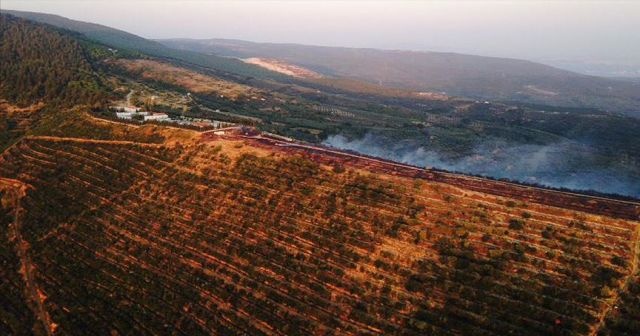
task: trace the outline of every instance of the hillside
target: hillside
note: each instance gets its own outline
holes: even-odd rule
[[[223,335],[309,335],[333,333],[343,335],[438,335],[461,334],[576,335],[632,333],[636,325],[640,204],[632,202],[585,196],[412,167],[299,142],[279,140],[256,129],[241,126],[221,131],[199,132],[150,124],[126,124],[92,115],[83,95],[69,104],[28,96],[33,105],[21,107],[10,101],[0,101],[11,138],[0,159],[0,334],[64,335],[68,334]],[[451,151],[461,142],[474,140],[478,122],[485,128],[480,137],[502,132],[508,135],[565,134],[578,138],[586,134],[627,134],[637,127],[630,119],[599,114],[553,114],[553,123],[548,115],[532,109],[507,110],[508,106],[453,100],[428,100],[392,95],[346,95],[342,92],[276,84],[251,87],[213,69],[184,68],[175,62],[130,51],[125,57],[103,56],[103,46],[61,30],[13,18],[23,30],[35,29],[42,38],[52,34],[66,46],[77,46],[79,71],[86,65],[108,93],[123,95],[134,90],[162,97],[184,97],[186,91],[192,92],[193,113],[208,113],[223,104],[233,107],[229,115],[258,117],[259,128],[298,132],[375,130],[406,143],[430,133],[439,137],[431,143]],[[619,146],[622,153],[635,153],[635,142],[622,147],[622,138],[596,136],[606,146]],[[455,120],[457,115],[475,119],[475,124]],[[425,105],[436,111],[425,118]],[[52,86],[66,93],[63,82]],[[8,51],[21,49],[15,42]],[[600,128],[587,127],[596,120]]]
[[[30,105],[35,102],[41,101],[70,106],[80,103],[98,102],[102,97],[97,77],[95,75],[87,53],[77,40],[61,32],[52,30],[45,26],[9,15],[1,14],[0,19],[0,59],[2,63],[0,70],[0,96],[22,106]]]
[[[580,106],[588,89],[597,99],[602,81],[526,62],[452,55],[295,46],[260,45],[234,41],[172,41],[195,51],[176,50],[122,31],[47,14],[2,11],[0,26],[0,335],[485,335],[636,336],[640,326],[640,142],[636,141],[640,119],[589,108],[477,101],[440,94],[435,85],[476,91],[482,82],[488,90],[477,94],[514,100],[513,91],[528,85],[533,95],[561,96]],[[114,112],[137,107],[166,121],[122,119]],[[274,70],[207,53],[219,47],[231,55],[244,58],[255,51],[271,53],[248,61]],[[459,174],[458,170],[502,179]],[[513,183],[510,177],[530,184]]]
[[[87,38],[108,46],[129,51],[135,51],[147,55],[169,59],[192,65],[218,70],[219,75],[270,78],[278,76],[275,72],[268,71],[256,66],[250,65],[235,59],[204,54],[183,50],[169,48],[157,42],[149,40],[127,32],[97,24],[68,19],[57,15],[9,10],[2,10],[2,12],[26,19],[46,24],[79,33]]]
[[[128,72],[144,80],[151,80],[165,83],[187,89],[192,92],[200,94],[206,94],[210,95],[215,94],[222,95],[232,100],[236,100],[241,96],[249,96],[253,94],[258,94],[258,91],[246,85],[241,85],[236,83],[205,75],[169,64],[147,59],[119,59],[115,60],[110,60],[109,64],[125,69]]]
[[[440,182],[432,175],[410,177],[393,165],[326,152],[317,152],[237,131],[219,135],[183,131],[178,145],[169,134],[163,142],[123,141],[114,136],[101,140],[43,136],[27,137],[0,156],[0,184],[3,196],[2,239],[3,277],[11,281],[1,289],[0,331],[7,335],[35,328],[49,334],[226,334],[282,335],[336,333],[346,335],[403,334],[572,335],[632,333],[637,305],[632,296],[637,286],[638,222],[622,218],[610,207],[618,207],[637,219],[639,205],[574,196],[560,204],[585,204],[584,212],[560,208],[536,191],[525,198],[517,187],[480,191],[470,183]]]
[[[108,95],[92,61],[89,46],[66,32],[54,30],[49,27],[9,15],[0,14],[0,93],[0,151],[21,137],[47,113],[60,108],[67,108],[81,104],[89,106],[101,106],[106,100]]]
[[[443,91],[448,94],[479,99],[502,100],[575,107],[596,107],[604,110],[625,112],[639,117],[640,87],[628,82],[582,75],[527,61],[519,60],[448,53],[401,51],[311,46],[290,44],[255,43],[245,41],[218,39],[199,40],[174,39],[160,41],[167,46],[217,55],[244,58],[260,57],[274,59],[312,70],[328,76],[354,78],[385,86],[420,91]]]

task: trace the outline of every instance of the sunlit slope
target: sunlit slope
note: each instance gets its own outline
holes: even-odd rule
[[[632,290],[626,284],[637,267],[637,222],[577,212],[474,192],[445,184],[392,176],[349,167],[322,165],[306,157],[292,155],[266,146],[257,147],[239,140],[219,139],[202,143],[184,142],[180,145],[148,144],[121,141],[42,137],[30,137],[18,143],[0,157],[0,176],[21,182],[28,189],[17,205],[24,210],[19,227],[31,260],[11,263],[13,270],[28,261],[39,295],[31,299],[44,307],[57,334],[244,334],[289,335],[334,334],[471,335],[586,335],[605,325],[601,320],[611,321],[614,304],[637,308],[636,302],[617,292]],[[11,311],[20,310],[19,301],[12,300],[0,306],[0,327]],[[4,286],[0,298],[20,297],[20,287]],[[10,256],[17,241],[3,235],[0,245]],[[41,311],[35,324],[43,324]]]

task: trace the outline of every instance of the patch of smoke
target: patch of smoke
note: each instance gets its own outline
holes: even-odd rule
[[[364,154],[422,167],[433,167],[446,170],[508,179],[560,188],[566,188],[576,190],[592,190],[598,192],[640,197],[640,181],[626,169],[616,166],[604,168],[595,168],[595,154],[587,148],[568,141],[545,145],[515,145],[497,140],[486,141],[478,145],[467,155],[453,159],[423,147],[408,143],[390,143],[387,139],[370,133],[359,139],[349,140],[341,134],[329,136],[322,144],[345,150],[351,150]]]

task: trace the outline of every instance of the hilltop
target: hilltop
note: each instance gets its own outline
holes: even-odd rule
[[[550,335],[619,334],[633,330],[638,282],[639,204],[542,191],[518,191],[521,187],[484,181],[477,185],[469,178],[442,175],[273,138],[243,128],[201,133],[187,130],[153,131],[164,138],[152,140],[134,126],[110,124],[91,118],[84,121],[97,127],[113,127],[115,132],[101,140],[64,136],[29,136],[0,155],[0,182],[3,192],[2,241],[4,274],[10,285],[3,288],[0,330],[9,334],[33,328],[47,334],[87,333],[200,334],[320,334],[330,331],[340,334],[487,334]],[[130,127],[140,136],[124,140],[116,134]],[[579,211],[566,209],[563,205],[575,205]]]

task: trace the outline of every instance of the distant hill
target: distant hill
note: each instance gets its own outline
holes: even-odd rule
[[[528,61],[447,53],[381,50],[310,46],[291,44],[256,43],[236,40],[216,39],[205,40],[175,39],[154,41],[107,26],[68,19],[60,16],[40,13],[3,10],[2,12],[80,33],[89,39],[119,49],[126,49],[192,66],[201,67],[217,72],[217,75],[232,77],[241,80],[253,78],[290,82],[294,78],[236,59],[253,57],[270,58],[305,68],[334,79],[363,81],[391,88],[427,92],[445,92],[449,95],[485,100],[512,101],[570,107],[591,107],[614,112],[623,112],[629,115],[640,116],[640,83],[630,81],[587,76]]]
[[[41,13],[6,10],[1,13],[6,13],[26,19],[47,24],[80,33],[90,39],[115,48],[131,50],[143,53],[152,56],[171,59],[199,66],[217,70],[221,73],[251,77],[267,78],[278,77],[278,74],[233,58],[213,56],[185,50],[172,49],[161,44],[124,31],[97,24],[73,20],[57,15]]]
[[[640,117],[640,85],[618,80],[583,75],[528,61],[512,59],[466,55],[450,53],[363,49],[313,46],[289,44],[256,43],[236,40],[216,39],[201,40],[183,39],[160,40],[165,46],[212,54],[242,58],[256,57],[271,58],[307,68],[325,75],[339,77],[349,77],[391,87],[421,91],[443,91],[448,94],[480,99],[505,100],[573,107],[594,107],[609,111],[626,112]]]

